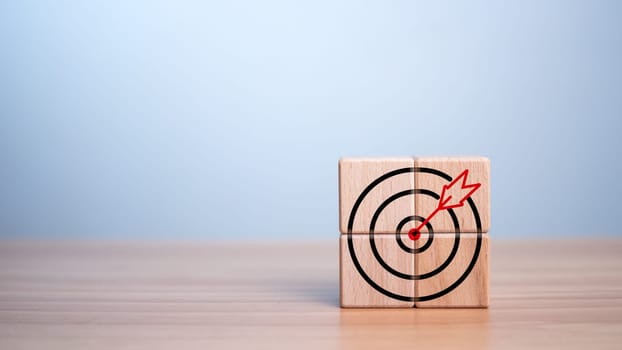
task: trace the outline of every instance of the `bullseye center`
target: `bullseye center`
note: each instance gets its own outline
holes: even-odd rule
[[[410,239],[414,241],[418,240],[421,236],[421,232],[415,228],[413,228],[409,230],[408,235]]]

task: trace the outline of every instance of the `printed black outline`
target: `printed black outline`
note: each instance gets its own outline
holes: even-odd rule
[[[454,225],[455,238],[453,247],[448,257],[439,267],[428,273],[420,275],[406,274],[393,269],[382,257],[377,249],[374,238],[375,226],[378,218],[383,210],[392,202],[400,198],[410,194],[423,194],[428,195],[437,200],[441,197],[433,191],[423,189],[418,189],[414,190],[407,190],[399,192],[391,196],[379,205],[372,218],[369,229],[370,245],[374,256],[381,266],[395,276],[404,279],[413,280],[417,280],[429,278],[439,273],[449,265],[457,253],[459,247],[460,237],[460,230],[458,218],[452,208],[448,209]]]
[[[398,300],[412,302],[418,302],[431,300],[445,295],[451,292],[465,280],[471,272],[477,262],[481,250],[482,238],[481,220],[476,206],[471,197],[466,200],[470,208],[473,213],[477,229],[477,241],[473,256],[464,273],[452,284],[446,288],[436,293],[424,296],[417,297],[413,296],[406,296],[394,293],[383,288],[374,282],[365,272],[357,259],[352,238],[352,229],[355,217],[359,207],[366,196],[376,186],[382,182],[396,175],[413,172],[429,173],[443,178],[448,181],[452,181],[452,177],[445,173],[435,169],[420,167],[408,167],[394,170],[384,174],[369,184],[361,193],[354,204],[349,217],[348,224],[348,247],[349,253],[355,267],[363,279],[371,286],[379,292],[387,296]],[[459,227],[456,227],[457,220],[454,220],[454,229],[459,232]],[[370,233],[370,243],[373,242],[373,232]],[[409,190],[401,192],[411,192]]]
[[[396,227],[396,240],[399,246],[405,251],[409,253],[419,253],[423,252],[428,249],[431,245],[433,241],[434,237],[434,230],[431,222],[426,223],[428,238],[425,244],[418,248],[411,248],[406,245],[402,240],[402,236],[401,230],[408,222],[413,221],[424,222],[425,218],[417,215],[413,215],[404,218]]]

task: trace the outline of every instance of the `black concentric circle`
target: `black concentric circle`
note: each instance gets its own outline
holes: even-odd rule
[[[419,297],[397,294],[387,290],[374,282],[363,269],[356,255],[352,238],[352,229],[357,211],[365,197],[378,185],[391,177],[406,173],[416,172],[433,174],[451,182],[453,178],[445,173],[435,169],[418,167],[396,169],[381,176],[368,185],[361,193],[354,204],[348,220],[348,247],[351,258],[357,270],[366,282],[379,292],[389,297],[399,300],[416,302],[430,300],[443,296],[452,291],[465,280],[476,264],[481,249],[482,237],[481,222],[477,208],[470,197],[467,201],[475,219],[477,230],[477,241],[473,256],[465,271],[456,281],[446,288],[436,293]],[[431,196],[438,200],[440,196],[432,191],[423,189],[401,191],[386,199],[377,209],[370,224],[370,243],[372,251],[378,263],[390,273],[400,278],[410,280],[416,280],[430,278],[443,270],[451,263],[457,252],[459,245],[459,235],[460,231],[459,222],[453,210],[447,209],[454,224],[455,238],[452,250],[447,260],[433,271],[420,275],[403,273],[392,268],[381,257],[376,247],[374,239],[374,232],[375,224],[382,210],[393,201],[404,196],[415,194],[422,194]],[[410,221],[419,219],[408,217],[399,222],[396,232],[398,243],[401,248],[412,254],[417,254],[428,248],[433,236],[433,230],[426,225],[431,234],[427,242],[417,251],[406,246],[399,238],[399,233],[403,225]]]
[[[378,207],[374,214],[370,223],[369,231],[370,243],[373,254],[377,261],[385,270],[398,277],[404,279],[416,280],[429,278],[439,273],[449,265],[457,253],[459,247],[460,235],[460,231],[459,222],[453,209],[447,209],[452,219],[454,227],[455,238],[453,247],[448,257],[439,267],[428,273],[422,275],[410,274],[405,274],[394,269],[389,265],[386,262],[379,253],[374,239],[375,225],[380,214],[391,202],[404,196],[410,194],[424,194],[432,197],[437,200],[441,197],[433,191],[419,189],[417,190],[408,190],[396,193],[388,198],[382,203]]]
[[[409,222],[413,221],[420,222],[424,222],[425,218],[418,216],[413,215],[405,218],[400,222],[396,228],[396,240],[401,249],[409,253],[413,253],[413,254],[422,252],[428,249],[431,245],[433,241],[434,237],[434,230],[431,222],[426,223],[428,238],[425,244],[418,248],[411,248],[406,245],[401,239],[402,235],[401,232],[403,227]]]

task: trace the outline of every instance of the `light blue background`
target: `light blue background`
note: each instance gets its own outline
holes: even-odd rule
[[[337,161],[340,156],[471,154],[490,156],[492,163],[492,231],[496,236],[619,234],[622,195],[620,155],[622,148],[622,11],[621,1],[407,2],[272,1],[224,2],[152,1],[4,1],[0,3],[0,229],[1,237],[192,238],[335,238],[338,233]]]

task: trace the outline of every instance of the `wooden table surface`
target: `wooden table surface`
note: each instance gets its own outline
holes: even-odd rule
[[[338,305],[338,237],[330,242],[158,242],[68,242],[0,241],[0,349],[187,349],[241,348],[258,349],[291,348],[301,349],[362,348],[509,348],[622,349],[622,240],[606,239],[574,240],[491,240],[491,309],[435,310],[408,309],[390,310],[340,309]]]

